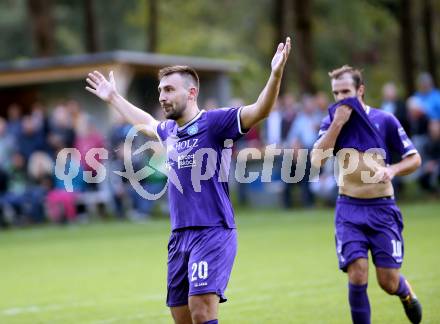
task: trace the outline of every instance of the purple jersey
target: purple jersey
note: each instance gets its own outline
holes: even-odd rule
[[[159,123],[157,129],[157,135],[167,148],[168,185],[169,184],[168,192],[170,207],[171,228],[174,232],[176,229],[199,226],[222,226],[228,228],[235,228],[235,224],[233,211],[229,196],[227,177],[230,163],[232,142],[243,136],[240,123],[240,108],[221,108],[208,111],[202,111],[192,120],[180,127],[172,119]]]
[[[395,116],[387,112],[367,106],[366,112],[370,121],[376,128],[379,134],[384,141],[386,147],[384,148],[386,152],[386,161],[388,165],[391,161],[392,151],[398,154],[403,158],[417,152],[413,144],[407,135],[400,123]],[[319,138],[327,131],[331,123],[328,115],[322,121],[319,132]]]

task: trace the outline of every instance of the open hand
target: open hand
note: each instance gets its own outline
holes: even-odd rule
[[[281,43],[278,45],[276,53],[275,53],[271,63],[272,72],[277,76],[281,76],[286,62],[290,52],[291,46],[291,42],[290,37],[287,37],[286,40],[285,44]]]
[[[98,71],[93,72],[88,74],[87,82],[90,86],[86,86],[86,90],[94,94],[103,100],[109,102],[113,96],[117,93],[115,81],[112,70],[109,74],[109,81]]]

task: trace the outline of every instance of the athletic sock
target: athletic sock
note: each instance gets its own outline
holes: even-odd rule
[[[405,279],[404,276],[400,275],[399,284],[397,291],[393,294],[396,295],[403,299],[404,298],[406,298],[409,294],[410,296],[410,291]]]
[[[368,284],[362,285],[356,285],[349,283],[349,301],[351,312],[353,324],[370,324],[370,319],[371,315],[369,299],[368,300],[367,290]]]

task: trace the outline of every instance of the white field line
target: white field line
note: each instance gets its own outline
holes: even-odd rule
[[[330,290],[337,290],[333,287],[328,287],[334,282],[329,280],[321,280],[319,281],[304,281],[299,284],[287,283],[270,284],[262,285],[252,289],[244,288],[234,288],[226,290],[226,295],[231,292],[245,295],[231,303],[231,307],[240,306],[252,303],[270,300],[270,296],[264,295],[265,291],[269,290],[290,288],[292,290],[286,294],[288,297],[309,295]],[[39,305],[31,305],[4,309],[0,311],[0,315],[7,316],[16,316],[28,313],[42,313],[77,308],[84,308],[96,306],[99,302],[93,301],[86,301],[84,302],[77,302],[57,304]],[[165,304],[165,292],[162,294],[157,294],[145,295],[134,298],[130,298],[130,301],[163,301]],[[127,298],[114,298],[103,301],[106,303],[127,302]],[[415,275],[409,277],[412,281],[425,280],[428,278]],[[111,318],[103,320],[102,324],[107,323],[120,320],[116,318]],[[135,316],[147,316],[142,313]],[[345,289],[345,287],[339,287],[336,289]],[[98,321],[92,323],[102,323]],[[102,305],[101,300],[99,304]]]
[[[93,307],[99,304],[103,304],[101,302],[91,301],[87,301],[83,302],[75,302],[58,304],[36,305],[32,305],[17,307],[10,308],[1,310],[0,313],[5,316],[15,316],[20,315],[26,313],[40,313],[70,309],[77,308],[82,308]],[[130,299],[131,301],[135,300],[141,302],[146,301],[157,301],[164,300],[164,295],[160,294],[154,294],[150,295],[146,295],[135,298]],[[115,298],[104,301],[105,303],[126,302],[128,298]]]

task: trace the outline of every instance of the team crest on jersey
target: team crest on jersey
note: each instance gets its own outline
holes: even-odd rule
[[[188,126],[187,133],[189,135],[195,135],[198,131],[198,124],[196,123],[194,124],[189,127]]]

